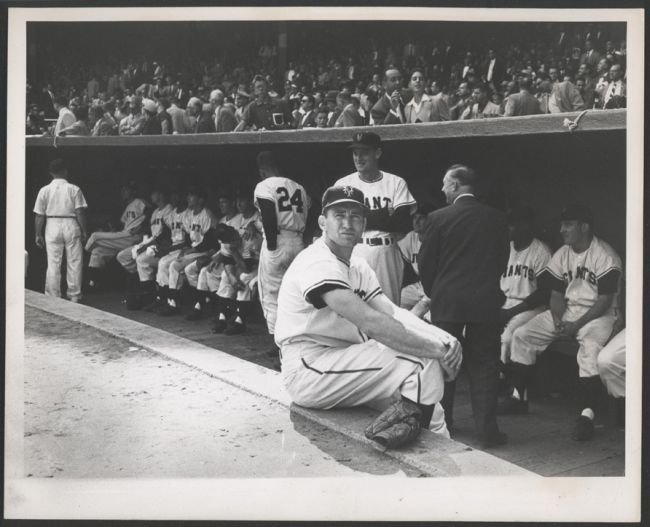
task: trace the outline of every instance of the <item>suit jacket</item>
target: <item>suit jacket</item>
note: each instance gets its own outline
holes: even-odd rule
[[[215,111],[214,116],[214,120],[215,128],[216,132],[233,132],[237,125],[237,122],[233,111],[229,107],[225,106],[219,106]]]
[[[498,210],[478,202],[473,196],[467,195],[458,198],[454,204],[435,211],[429,214],[418,259],[418,267],[424,291],[431,299],[431,320],[455,322],[497,322],[504,297],[500,287],[500,278],[508,262],[510,246],[508,236],[505,215]]]
[[[496,57],[492,72],[492,77],[490,81],[488,81],[494,83],[495,87],[499,85],[503,79],[505,74],[505,67],[502,59]],[[488,58],[483,65],[482,72],[482,76],[487,80],[487,76],[489,71],[490,59]]]
[[[202,111],[195,124],[194,133],[215,133],[215,125],[212,111]]]
[[[328,120],[327,127],[329,128],[333,128],[342,112],[343,111],[337,108],[333,112],[331,116]]]
[[[374,105],[371,110],[371,115],[375,125],[388,124],[400,124],[402,121],[391,112],[392,107],[390,102],[390,98],[388,94],[384,94]],[[402,113],[403,111],[403,105],[402,107]]]
[[[416,109],[412,98],[404,107],[405,123],[419,122],[430,122],[445,121],[450,119],[449,108],[444,100],[440,96],[431,97],[425,94],[424,95],[418,112]]]
[[[299,129],[315,127],[316,125],[316,112],[313,110],[311,110],[305,114],[299,114],[297,119],[295,128]]]
[[[580,64],[584,63],[589,65],[593,68],[595,68],[600,60],[601,56],[599,52],[593,49],[590,56],[587,52],[582,54],[580,60]]]
[[[363,119],[356,108],[352,104],[348,104],[343,110],[337,119],[335,123],[335,127],[346,127],[363,126]]]
[[[526,91],[509,95],[506,100],[504,116],[519,116],[539,114],[540,110],[539,102],[533,95]]]

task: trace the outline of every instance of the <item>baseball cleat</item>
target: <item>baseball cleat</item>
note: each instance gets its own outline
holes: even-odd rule
[[[211,331],[214,333],[219,334],[224,332],[227,326],[227,325],[225,320],[219,320],[214,323],[214,324]]]
[[[528,401],[522,401],[513,397],[509,397],[497,406],[497,415],[523,415],[528,414]]]
[[[181,313],[180,312],[180,308],[166,304],[168,305],[163,306],[157,313],[163,316],[170,316]]]
[[[594,425],[593,420],[585,416],[582,415],[578,417],[576,422],[575,427],[572,433],[572,438],[577,441],[582,441],[589,440],[593,437],[594,433]]]

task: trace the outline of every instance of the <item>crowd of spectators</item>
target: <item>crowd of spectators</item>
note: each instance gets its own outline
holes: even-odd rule
[[[267,129],[324,128],[469,119],[626,107],[626,42],[605,39],[606,32],[578,30],[571,33],[566,31],[552,32],[523,44],[489,40],[490,45],[478,45],[446,40],[406,38],[398,45],[382,46],[367,38],[365,47],[350,46],[347,54],[340,45],[333,56],[305,48],[290,56],[284,71],[279,71],[278,47],[266,43],[249,57],[239,56],[234,60],[166,61],[164,57],[144,57],[120,65],[98,59],[90,65],[76,69],[53,63],[41,86],[28,80],[26,134],[31,135],[121,135],[206,133]]]

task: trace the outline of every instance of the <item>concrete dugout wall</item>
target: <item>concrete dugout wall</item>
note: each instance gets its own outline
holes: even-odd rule
[[[581,201],[591,206],[596,217],[596,232],[625,257],[626,205],[625,110],[587,112],[572,133],[563,123],[565,119],[575,119],[578,114],[568,114],[396,126],[380,126],[372,128],[383,138],[382,169],[404,177],[417,200],[444,203],[440,188],[445,169],[454,162],[471,165],[484,177],[480,195],[485,201],[501,209],[519,203],[529,204],[537,212],[537,233],[555,249],[560,245],[557,217],[563,204],[570,201]],[[63,157],[70,163],[71,181],[83,188],[92,213],[120,215],[119,186],[127,179],[136,179],[145,193],[156,185],[179,185],[198,184],[206,189],[209,205],[216,208],[216,197],[220,188],[253,189],[257,179],[255,154],[268,148],[276,152],[288,175],[303,183],[317,201],[324,189],[338,178],[355,170],[347,146],[356,129],[342,129],[165,136],[59,138],[54,148],[52,138],[30,137],[26,138],[26,248],[30,254],[30,287],[42,291],[45,257],[34,245],[32,209],[38,189],[49,181],[47,165],[54,157]]]

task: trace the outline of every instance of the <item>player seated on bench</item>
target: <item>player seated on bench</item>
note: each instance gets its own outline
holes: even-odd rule
[[[547,267],[551,277],[550,309],[536,316],[513,333],[511,349],[513,396],[502,409],[502,413],[526,413],[528,409],[527,392],[536,358],[556,339],[564,337],[575,338],[579,344],[577,359],[579,370],[579,392],[581,411],[572,434],[574,440],[589,440],[594,434],[594,412],[601,384],[597,362],[598,355],[611,336],[618,313],[618,294],[621,276],[621,259],[607,243],[593,235],[593,219],[591,211],[583,205],[573,204],[565,207],[561,214],[561,234],[565,245],[555,252]]]
[[[409,312],[396,306],[383,294],[375,274],[364,259],[351,256],[354,246],[360,242],[366,223],[366,211],[363,192],[351,186],[336,186],[328,188],[322,197],[322,214],[317,220],[324,235],[300,253],[288,268],[280,287],[275,339],[280,349],[281,369],[286,389],[295,403],[305,407],[326,409],[364,405],[388,399],[398,394],[402,397],[380,415],[366,430],[366,436],[387,447],[392,447],[412,441],[422,428],[429,428],[434,408],[442,398],[445,380],[456,378],[462,359],[460,343],[451,335],[419,319]]]

